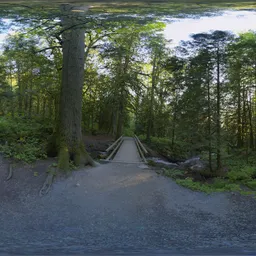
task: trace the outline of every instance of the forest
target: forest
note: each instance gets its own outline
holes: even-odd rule
[[[2,31],[12,30],[1,46],[0,55],[0,153],[17,161],[31,162],[41,159],[58,156],[58,166],[60,170],[68,170],[71,160],[74,165],[95,164],[85,149],[83,139],[84,134],[108,134],[117,139],[122,135],[131,136],[135,134],[146,144],[172,162],[185,160],[198,155],[207,162],[207,167],[202,174],[205,178],[228,179],[233,182],[243,184],[252,189],[256,189],[256,152],[256,32],[252,31],[236,35],[226,31],[215,31],[191,35],[191,40],[182,42],[175,48],[171,47],[171,41],[166,40],[163,33],[165,23],[154,18],[128,17],[106,17],[86,16],[82,8],[62,5],[60,9],[53,12],[29,10],[19,7],[14,11],[4,13],[1,23]]]

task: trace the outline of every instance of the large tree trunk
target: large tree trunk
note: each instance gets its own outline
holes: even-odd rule
[[[62,77],[60,98],[59,121],[59,141],[58,139],[59,147],[59,161],[58,165],[59,169],[66,170],[69,168],[69,160],[73,160],[76,165],[94,164],[94,162],[86,151],[82,137],[81,125],[82,113],[82,91],[84,80],[85,42],[85,32],[83,28],[77,25],[78,22],[75,16],[77,12],[71,13],[72,7],[66,4],[61,6],[61,8],[63,15],[62,20],[63,32],[62,36],[63,42],[63,58]]]

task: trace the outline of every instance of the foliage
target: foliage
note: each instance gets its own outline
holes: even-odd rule
[[[46,124],[38,122],[33,122],[30,120],[24,120],[21,118],[11,119],[2,117],[0,120],[0,152],[9,157],[19,160],[27,162],[32,162],[39,158],[46,158],[46,145],[47,139],[49,135],[52,131],[52,127]]]
[[[184,176],[184,172],[183,170],[175,169],[164,169],[163,172],[164,175],[171,178],[176,179],[180,178]]]
[[[189,144],[185,142],[179,141],[175,141],[173,144],[172,140],[171,140],[167,138],[151,137],[151,139],[149,143],[148,144],[151,148],[157,151],[168,158],[175,160],[180,160],[188,158],[190,153],[189,148]],[[146,137],[141,135],[139,137],[142,141],[146,142]]]
[[[216,179],[213,184],[209,184],[192,181],[194,180],[192,178],[188,178],[183,180],[181,179],[176,180],[177,184],[188,188],[192,190],[205,192],[206,193],[218,192],[231,191],[241,191],[240,185],[232,183],[228,183],[223,180],[219,179]]]
[[[230,180],[234,182],[237,181],[244,181],[251,180],[251,179],[256,177],[256,171],[255,167],[245,166],[239,170],[232,170],[229,172],[228,172],[227,176]]]
[[[256,190],[256,180],[251,180],[247,182],[246,185],[251,189]]]

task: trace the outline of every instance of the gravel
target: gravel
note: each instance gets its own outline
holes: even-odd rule
[[[0,200],[0,254],[7,253],[33,255],[40,254],[55,255],[92,253],[94,255],[159,255],[182,254],[187,255],[226,254],[256,254],[256,199],[232,193],[216,193],[209,195],[198,192],[194,192],[179,186],[169,178],[157,175],[154,171],[135,164],[124,164],[110,163],[94,168],[89,168],[74,172],[69,178],[57,180],[48,195],[40,197],[34,192],[23,193],[9,200]]]

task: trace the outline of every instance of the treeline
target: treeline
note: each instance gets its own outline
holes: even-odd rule
[[[256,77],[256,32],[249,32],[236,36],[228,32],[218,31],[193,35],[190,41],[181,43],[179,47],[172,49],[171,44],[163,36],[164,23],[152,22],[141,25],[137,22],[129,21],[124,22],[115,20],[106,27],[95,24],[85,31],[85,61],[82,106],[82,132],[87,133],[108,133],[118,138],[122,133],[144,135],[146,140],[150,141],[152,137],[167,138],[170,142],[168,146],[173,150],[179,145],[185,155],[206,154],[209,161],[210,170],[221,169],[223,156],[240,149],[247,155],[256,148],[256,108],[255,99]],[[32,120],[52,125],[52,133],[57,130],[59,120],[62,66],[63,59],[60,36],[56,39],[49,38],[48,30],[44,27],[35,27],[26,26],[6,39],[2,47],[0,73],[0,114],[2,118]],[[51,34],[56,35],[61,28],[52,26]]]

